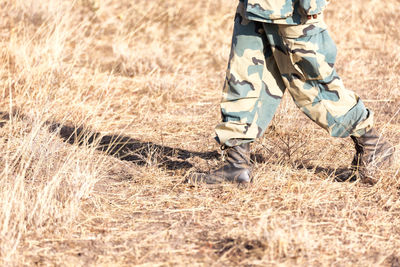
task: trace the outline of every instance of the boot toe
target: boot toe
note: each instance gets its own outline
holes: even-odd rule
[[[235,180],[237,181],[235,182],[242,183],[249,183],[251,182],[251,178],[250,171],[246,170],[243,171],[239,174]]]

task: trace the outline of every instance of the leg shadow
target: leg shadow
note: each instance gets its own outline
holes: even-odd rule
[[[140,166],[151,164],[155,164],[159,167],[163,167],[169,170],[177,170],[181,169],[186,170],[195,167],[187,160],[194,157],[198,157],[205,160],[215,159],[221,157],[217,151],[200,152],[187,150],[158,144],[151,142],[146,142],[126,136],[118,135],[107,135],[105,136],[100,133],[94,132],[84,127],[76,127],[64,125],[56,122],[47,122],[50,132],[59,132],[61,138],[66,142],[70,144],[75,144],[80,146],[85,145],[93,145],[98,150],[122,160],[132,162]],[[14,115],[21,119],[27,119],[21,112],[13,111],[13,116],[6,112],[0,112],[0,128],[4,126]],[[266,162],[266,159],[260,154],[256,153],[251,155],[252,159],[257,162]]]
[[[104,136],[99,133],[89,131],[82,127],[74,127],[62,125],[58,123],[53,123],[49,125],[51,131],[59,131],[61,138],[70,144],[85,145],[95,145],[98,150],[122,160],[132,162],[138,165],[143,166],[147,164],[156,164],[160,167],[164,167],[169,170],[188,169],[192,168],[194,166],[186,160],[190,158],[195,157],[199,157],[206,160],[218,158],[220,154],[216,151],[204,152],[197,152],[161,145],[151,142],[144,142],[130,137],[118,135],[108,135]]]
[[[315,174],[316,174],[320,175],[324,177],[333,179],[333,181],[338,182],[354,182],[358,179],[357,178],[351,170],[350,168],[334,168],[336,169],[331,168],[327,168],[318,166],[314,166],[309,164],[305,165],[306,164],[299,164],[297,167],[299,170],[304,169],[311,171]]]

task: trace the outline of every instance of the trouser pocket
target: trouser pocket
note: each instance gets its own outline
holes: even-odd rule
[[[331,75],[333,71],[337,53],[337,49],[335,43],[329,35],[327,31],[323,31],[318,34],[296,38],[283,38],[283,42],[287,48],[287,52],[292,64],[300,76],[305,80],[324,80]]]

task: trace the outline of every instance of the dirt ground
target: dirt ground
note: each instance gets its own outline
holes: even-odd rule
[[[400,217],[399,156],[393,168],[382,170],[378,184],[371,186],[360,183],[339,183],[334,181],[332,171],[350,165],[354,150],[350,139],[333,139],[297,109],[289,95],[285,96],[267,132],[253,147],[254,183],[246,187],[229,184],[214,186],[190,186],[183,181],[189,172],[210,170],[220,163],[219,147],[214,141],[214,127],[220,120],[219,104],[229,52],[236,1],[129,0],[34,0],[16,1],[0,1],[0,150],[0,263],[5,266],[39,265],[82,266],[323,266],[400,266]],[[400,138],[400,6],[398,0],[345,1],[337,0],[331,3],[324,16],[338,48],[337,70],[347,87],[356,92],[375,113],[376,128],[399,150]]]

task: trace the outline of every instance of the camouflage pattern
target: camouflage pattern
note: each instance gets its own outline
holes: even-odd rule
[[[244,6],[244,14],[249,20],[262,22],[266,23],[281,24],[296,25],[308,23],[307,19],[307,15],[313,15],[320,14],[326,7],[330,0],[241,0]]]
[[[353,92],[345,88],[334,67],[336,56],[336,46],[326,30],[326,26],[322,21],[317,19],[308,24],[296,25],[283,25],[264,23],[248,20],[245,16],[245,3],[240,3],[236,14],[231,51],[221,105],[222,122],[216,126],[217,141],[222,145],[233,146],[253,141],[264,133],[276,110],[286,89],[286,87],[297,105],[306,115],[320,126],[327,130],[330,135],[335,137],[360,136],[373,127],[373,113],[366,108],[358,96]]]

